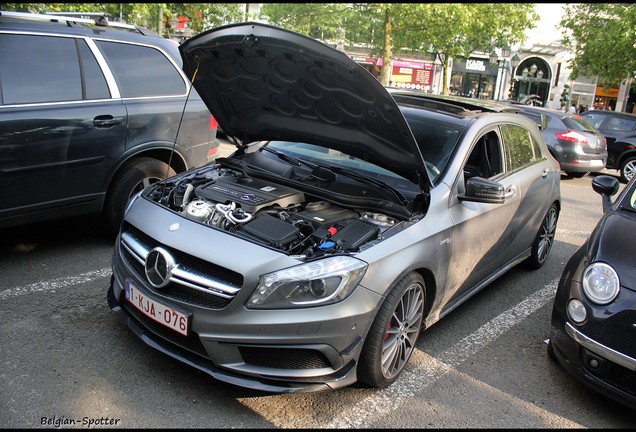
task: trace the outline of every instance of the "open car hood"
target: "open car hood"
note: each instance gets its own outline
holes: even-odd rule
[[[183,60],[183,69],[225,133],[243,143],[264,140],[276,140],[305,142],[336,149],[383,167],[421,185],[429,182],[424,165],[424,161],[409,126],[393,98],[375,77],[342,52],[301,34],[262,23],[249,22],[222,26],[199,34],[187,40],[179,47]]]

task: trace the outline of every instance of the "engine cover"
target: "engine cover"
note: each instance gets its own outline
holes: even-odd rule
[[[251,213],[255,213],[265,207],[273,205],[278,205],[283,208],[304,202],[304,194],[297,190],[261,179],[242,177],[224,176],[206,184],[199,186],[195,192],[197,197],[215,202],[225,203],[230,202],[234,202],[244,210]]]

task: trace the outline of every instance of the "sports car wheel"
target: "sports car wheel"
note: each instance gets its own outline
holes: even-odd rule
[[[425,301],[425,284],[423,278],[418,273],[410,273],[400,280],[389,293],[381,307],[370,329],[362,350],[358,372],[358,379],[367,386],[382,388],[386,387],[396,380],[406,365],[414,349],[422,327]]]
[[[559,212],[557,206],[553,203],[548,210],[542,222],[538,233],[533,243],[530,257],[527,258],[526,265],[531,269],[538,269],[543,266],[551,250],[554,240]]]

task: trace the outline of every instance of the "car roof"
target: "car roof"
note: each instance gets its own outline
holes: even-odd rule
[[[521,111],[531,112],[539,114],[553,115],[561,117],[572,116],[572,114],[566,112],[561,110],[554,109],[534,106],[522,104],[518,104],[512,103],[512,105],[516,107]]]
[[[177,64],[181,65],[181,58],[178,51],[178,43],[162,37],[155,32],[147,28],[123,23],[109,22],[105,16],[89,13],[84,15],[95,15],[90,18],[49,14],[35,14],[29,13],[0,11],[0,33],[8,31],[13,32],[53,35],[70,35],[88,37],[97,39],[153,45],[162,49],[168,53]]]
[[[516,107],[490,100],[468,98],[459,96],[430,94],[417,90],[406,90],[386,87],[388,92],[401,104],[409,104],[424,108],[432,109],[452,115],[465,118],[473,117],[479,114],[489,112],[519,112]]]
[[[139,40],[139,37],[151,37],[159,39],[164,39],[155,32],[144,27],[116,22],[109,22],[105,14],[86,13],[82,15],[93,16],[92,18],[84,18],[77,16],[67,16],[54,13],[46,14],[40,14],[20,12],[0,11],[0,30],[21,30],[26,31],[31,30],[51,32],[65,34],[81,34],[93,37],[97,36],[101,37],[110,36],[117,38],[132,40]]]
[[[595,114],[593,115],[598,115],[615,116],[627,118],[631,119],[635,119],[636,118],[636,114],[624,112],[620,112],[607,110],[588,110],[581,114],[581,115],[585,115],[586,113],[590,115]]]

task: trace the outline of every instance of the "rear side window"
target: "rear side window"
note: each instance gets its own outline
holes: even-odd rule
[[[611,118],[607,126],[607,130],[620,131],[630,131],[634,129],[636,125],[636,120],[625,118],[619,117]]]
[[[597,114],[593,112],[589,111],[585,112],[585,117],[595,128],[599,129],[601,125],[606,117],[605,115],[601,114]]]
[[[94,57],[83,40],[71,38],[48,36],[0,34],[0,79],[2,100],[2,104],[17,104],[74,101],[88,99],[106,98],[110,97],[104,77]]]
[[[128,98],[137,97],[184,95],[186,91],[185,83],[178,71],[165,55],[158,50],[151,47],[124,43],[97,41],[98,46],[103,52],[119,86],[122,97]]]
[[[529,131],[522,127],[514,125],[502,125],[501,130],[504,142],[505,149],[506,171],[514,171],[543,158],[542,153],[537,141],[534,139]]]

